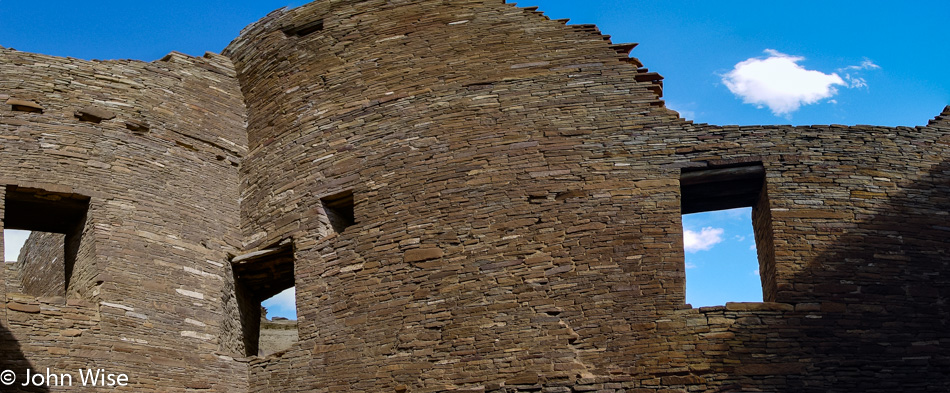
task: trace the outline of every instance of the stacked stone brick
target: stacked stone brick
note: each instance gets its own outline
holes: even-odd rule
[[[244,105],[229,59],[217,54],[197,59],[174,53],[162,60],[149,63],[133,61],[86,61],[40,55],[0,49],[0,176],[2,185],[90,198],[81,247],[69,287],[65,289],[61,270],[58,280],[35,268],[4,275],[8,288],[17,288],[32,280],[58,283],[65,295],[38,294],[6,294],[0,320],[4,332],[0,368],[76,373],[78,368],[97,368],[130,375],[131,390],[182,392],[198,387],[224,392],[246,390],[246,363],[233,358],[222,341],[225,316],[221,298],[230,274],[226,256],[241,249],[238,233],[238,167],[246,149]],[[28,112],[14,104],[25,101],[42,109]]]
[[[63,234],[44,232],[32,232],[22,248],[14,270],[19,278],[19,283],[22,287],[22,293],[37,296],[57,296],[62,297],[66,296],[65,289],[65,271],[64,250],[65,240]],[[13,281],[17,281],[17,277],[12,277]]]
[[[128,370],[137,390],[442,392],[941,391],[948,390],[948,207],[950,203],[950,107],[924,127],[836,126],[714,126],[687,122],[662,106],[660,78],[626,55],[633,44],[614,44],[591,26],[571,26],[498,1],[348,1],[323,1],[273,13],[249,27],[221,55],[198,59],[175,54],[156,62],[91,62],[1,51],[0,94],[17,101],[1,111],[3,183],[89,196],[95,265],[96,288],[67,301],[6,294],[5,340],[20,348],[4,352],[5,361],[37,367],[90,363]],[[686,304],[679,181],[682,170],[751,164],[764,166],[766,199],[760,199],[756,221],[771,224],[758,238],[766,302],[695,309]],[[286,351],[245,360],[240,300],[227,258],[272,247],[289,239],[293,242],[299,341]],[[353,224],[343,229],[332,226],[323,199],[346,192],[353,192]],[[91,105],[116,115],[86,110]]]

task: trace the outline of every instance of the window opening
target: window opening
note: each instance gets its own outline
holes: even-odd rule
[[[342,233],[346,228],[355,224],[353,191],[345,191],[340,193],[325,197],[321,199],[322,204],[330,225],[335,232]]]
[[[261,302],[262,309],[258,356],[265,356],[288,348],[298,341],[295,287],[291,287]]]
[[[696,307],[722,305],[728,302],[751,302],[774,301],[774,260],[770,212],[765,184],[765,171],[761,163],[736,166],[684,170],[681,176],[681,201],[686,279],[686,302]]]
[[[323,19],[313,21],[300,25],[292,26],[282,29],[282,31],[287,37],[293,36],[302,37],[310,34],[314,32],[323,30],[324,26]]]
[[[40,105],[33,101],[11,98],[6,101],[7,104],[11,105],[11,109],[14,111],[30,112],[35,113],[43,113],[44,108]]]
[[[24,293],[35,296],[59,296],[64,297],[82,294],[95,285],[96,273],[92,267],[94,259],[91,254],[91,242],[84,242],[83,237],[90,198],[74,194],[48,192],[43,190],[8,186],[6,192],[4,215],[5,254],[12,256],[13,249],[7,250],[12,244],[6,242],[6,237],[22,238],[24,234],[29,233],[17,253],[13,265],[15,286]]]
[[[232,258],[232,267],[235,280],[236,299],[239,309],[245,355],[249,356],[253,355],[264,356],[287,349],[297,341],[297,332],[293,241],[288,239],[261,250]]]

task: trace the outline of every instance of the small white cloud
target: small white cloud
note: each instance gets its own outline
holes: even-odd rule
[[[745,236],[737,235],[736,236],[735,234],[734,239],[739,242],[743,242],[746,238]]]
[[[880,69],[881,67],[875,64],[869,59],[865,58],[860,65],[855,66],[855,65],[844,67],[838,71],[853,70],[859,70],[876,69]]]
[[[685,268],[688,269],[693,269],[698,267],[698,266],[690,262],[686,262],[685,264]]]
[[[684,245],[685,251],[691,253],[703,250],[709,250],[716,244],[722,242],[722,234],[724,233],[724,229],[720,228],[704,227],[698,232],[690,230],[684,230]]]
[[[751,244],[753,245],[750,245],[749,249],[753,251],[756,251],[757,249],[755,244]]]
[[[760,276],[759,269],[755,269],[752,273],[752,275],[756,276]]]
[[[835,86],[850,86],[837,73],[828,74],[818,71],[806,69],[798,63],[805,59],[801,57],[787,55],[771,49],[766,49],[768,56],[764,58],[750,58],[735,65],[734,69],[722,77],[722,81],[732,93],[742,98],[745,103],[769,107],[773,114],[786,117],[804,105],[813,104],[838,94]]]
[[[880,69],[880,66],[876,65],[870,59],[865,58],[859,65],[853,65],[838,69],[837,71],[844,73],[844,80],[847,81],[847,86],[850,88],[868,88],[867,80],[861,77],[857,74],[857,71],[877,69]]]
[[[853,76],[849,74],[845,74],[845,80],[847,80],[849,88],[865,88],[868,86],[866,81],[864,78]]]

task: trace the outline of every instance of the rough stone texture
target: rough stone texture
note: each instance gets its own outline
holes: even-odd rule
[[[327,1],[273,14],[249,28],[224,52],[234,60],[248,107],[249,156],[243,169],[242,220],[247,247],[263,246],[289,236],[295,238],[300,344],[280,358],[251,361],[251,386],[253,391],[446,391],[598,391],[755,389],[809,391],[893,390],[893,383],[917,390],[948,388],[938,371],[947,365],[946,348],[946,228],[947,142],[945,119],[923,128],[845,127],[720,127],[687,123],[661,105],[653,82],[592,26],[569,26],[495,1]],[[678,178],[682,168],[726,165],[761,161],[766,170],[773,250],[761,251],[774,256],[769,298],[786,306],[701,312],[684,305],[684,273]],[[347,190],[355,195],[355,225],[336,235],[318,206],[321,197]],[[843,312],[794,312],[798,303],[848,303]],[[282,33],[322,19],[322,30],[301,37]],[[914,287],[927,288],[919,299],[905,292]],[[918,357],[915,342],[931,351]],[[418,250],[442,249],[442,257]]]
[[[76,373],[77,368],[102,368],[115,373],[127,373],[133,391],[185,392],[187,383],[209,383],[212,391],[230,392],[247,390],[246,363],[233,359],[220,335],[228,316],[221,299],[228,277],[227,254],[238,252],[241,243],[238,233],[238,167],[246,152],[245,109],[230,60],[218,54],[196,59],[174,53],[164,60],[148,63],[133,61],[84,61],[0,49],[0,95],[35,102],[43,107],[43,112],[17,111],[10,105],[0,107],[0,184],[90,198],[88,212],[65,300],[6,292],[25,292],[16,281],[37,272],[5,273],[4,310],[0,317],[2,348],[0,369],[11,368],[21,373],[28,367],[33,370]],[[106,109],[116,116],[96,123],[77,119],[75,112],[93,106]],[[145,134],[130,131],[124,121],[147,123],[151,130]],[[177,289],[205,295],[203,300],[181,294]],[[39,307],[38,314],[23,310]]]
[[[22,248],[15,268],[20,277],[23,293],[43,297],[49,297],[54,296],[65,297],[65,257],[64,252],[65,238],[63,234],[44,232],[32,232]]]
[[[277,11],[244,30],[222,55],[197,59],[174,53],[157,62],[87,62],[0,50],[0,99],[14,98],[43,105],[43,113],[0,108],[0,165],[5,183],[91,197],[83,243],[88,241],[85,289],[67,293],[67,304],[5,291],[3,362],[20,368],[97,366],[129,371],[136,390],[300,391],[641,392],[738,391],[851,392],[948,391],[950,241],[950,106],[926,126],[714,126],[687,122],[662,106],[659,78],[626,54],[633,44],[613,44],[590,25],[571,26],[498,1],[458,0],[404,2],[333,0]],[[765,198],[759,198],[754,219],[766,302],[695,309],[686,304],[679,181],[683,168],[715,168],[760,162],[765,170]],[[228,258],[287,243],[293,244],[299,342],[271,356],[237,360],[251,345],[253,294],[236,279]],[[336,231],[322,199],[353,192],[353,225]],[[73,113],[94,104],[117,115],[100,123],[80,122]],[[3,270],[7,288],[19,288],[9,269]]]

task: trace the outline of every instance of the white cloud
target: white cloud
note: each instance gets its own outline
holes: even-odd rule
[[[751,275],[758,276],[760,275],[759,269],[755,269],[751,274]]]
[[[875,64],[869,59],[865,58],[860,65],[855,66],[855,65],[844,67],[838,71],[855,70],[878,69],[882,68]]]
[[[851,86],[836,73],[828,74],[818,71],[806,69],[797,63],[805,59],[802,57],[787,55],[771,49],[766,49],[765,53],[769,55],[764,58],[751,58],[736,64],[734,69],[722,77],[723,82],[731,92],[742,98],[745,103],[769,107],[773,114],[786,117],[804,105],[813,104],[823,99],[829,98],[837,94],[836,86]],[[862,66],[876,66],[868,61],[868,65],[862,62]],[[862,79],[860,83],[866,83]]]
[[[856,72],[863,70],[880,69],[880,67],[868,59],[864,59],[860,65],[853,65],[838,69],[838,72],[844,73],[844,80],[847,81],[848,88],[866,88],[868,87],[866,79],[859,76]]]
[[[750,245],[749,249],[753,251],[756,251],[757,249],[755,244],[751,244],[753,245]]]
[[[714,245],[723,241],[722,236],[725,230],[721,228],[703,227],[699,233],[691,230],[684,230],[684,247],[686,252],[696,252],[702,250],[710,250]]]
[[[686,262],[685,264],[685,268],[688,269],[693,269],[699,267],[693,263],[689,262]]]

